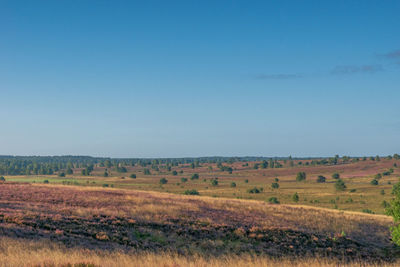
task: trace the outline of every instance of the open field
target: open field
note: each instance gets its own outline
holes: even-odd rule
[[[193,168],[188,164],[170,167],[169,171],[165,165],[157,165],[157,170],[147,167],[137,166],[125,166],[127,172],[122,173],[115,171],[113,167],[109,168],[96,166],[90,176],[82,176],[80,168],[74,169],[74,173],[65,177],[54,175],[5,176],[7,181],[38,183],[43,183],[46,179],[51,184],[64,184],[84,186],[104,186],[117,188],[176,193],[182,195],[185,191],[195,189],[200,195],[216,197],[243,199],[251,199],[267,201],[270,197],[276,197],[280,203],[289,204],[297,204],[353,211],[366,211],[384,215],[384,201],[389,202],[392,197],[391,192],[392,186],[399,181],[400,171],[395,165],[400,164],[400,160],[383,158],[379,161],[371,160],[343,163],[335,165],[329,165],[305,166],[310,160],[295,161],[293,167],[281,160],[282,168],[253,169],[254,164],[260,164],[260,162],[236,162],[229,164],[224,162],[223,166],[232,168],[232,173],[219,169],[216,164],[205,163]],[[341,178],[345,183],[347,187],[345,191],[337,191],[334,187],[335,179],[331,177],[334,172],[339,173]],[[390,169],[394,172],[383,176],[377,180],[379,185],[372,185],[371,182],[378,173],[382,174]],[[306,180],[299,182],[295,180],[297,172],[305,172],[307,176]],[[317,183],[316,178],[321,175],[327,178],[325,183]],[[299,202],[293,202],[292,195],[297,192],[299,196]],[[271,187],[277,177],[279,188],[275,189]],[[261,189],[259,193],[248,193],[253,188]],[[195,173],[199,175],[199,179],[192,180],[191,178]],[[211,182],[217,178],[219,185],[212,185]],[[162,178],[167,180],[167,184],[159,184]],[[110,177],[102,177],[106,169]],[[149,169],[150,174],[144,175],[144,169]],[[136,175],[136,179],[128,178],[132,173]],[[234,182],[236,187],[231,187]],[[172,175],[175,170],[176,175]]]
[[[24,260],[26,264],[41,264],[54,258],[54,264],[83,262],[97,264],[105,257],[105,266],[110,266],[111,257],[122,266],[128,266],[133,262],[141,262],[150,266],[160,260],[163,254],[168,255],[162,262],[167,266],[186,266],[185,262],[190,262],[195,266],[208,265],[214,261],[215,266],[231,265],[232,262],[242,263],[254,260],[256,266],[276,266],[276,259],[281,258],[279,263],[287,263],[291,260],[298,260],[298,266],[306,266],[311,261],[322,266],[328,263],[347,262],[359,262],[391,265],[395,259],[396,248],[391,244],[388,226],[393,223],[390,217],[301,206],[267,204],[263,201],[223,199],[197,196],[183,196],[164,193],[129,190],[81,187],[71,186],[4,183],[0,185],[0,233],[2,237],[1,246],[8,248],[0,254],[0,259],[4,267]],[[318,261],[310,257],[316,257],[322,259]]]
[[[400,171],[397,166],[400,160],[393,158],[340,160],[334,164],[317,164],[318,160],[275,160],[275,168],[261,166],[266,163],[262,161],[236,161],[189,163],[128,164],[124,162],[75,163],[74,168],[60,168],[51,174],[21,175],[4,175],[4,180],[0,182],[0,266],[206,266],[335,266],[342,264],[357,266],[397,266],[400,251],[391,241],[390,227],[394,225],[393,219],[385,215],[385,206],[395,197],[391,194],[393,185],[399,182]],[[16,168],[22,168],[22,163],[14,166],[5,160],[0,171],[12,172]],[[334,186],[338,180],[334,173],[338,174],[347,187],[338,191]],[[304,172],[307,179],[300,181],[296,179],[297,174]],[[43,162],[41,169],[58,167]],[[299,199],[292,198],[296,192]]]

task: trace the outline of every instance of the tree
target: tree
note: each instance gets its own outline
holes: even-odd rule
[[[61,172],[57,175],[60,177],[65,177],[65,173],[63,172]]]
[[[165,178],[161,178],[159,182],[161,185],[169,183],[167,182],[169,181]]]
[[[176,170],[175,169],[172,173],[172,175],[176,176],[178,174]]]
[[[233,188],[236,187],[236,183],[234,182],[232,182],[230,186]]]
[[[395,226],[391,227],[391,231],[392,239],[395,244],[400,245],[400,193],[400,183],[397,183],[393,186],[392,191],[393,196],[394,194],[394,199],[391,201],[389,206],[386,210],[387,215],[389,215],[393,217],[395,224]]]
[[[72,175],[73,173],[73,172],[72,168],[68,168],[66,172],[68,175]]]
[[[136,174],[131,174],[130,177],[131,178],[135,179],[136,178]]]
[[[143,169],[144,175],[150,175],[151,174],[149,169],[145,168],[144,171]]]
[[[292,196],[292,200],[297,203],[299,201],[299,197],[297,192],[294,192],[296,193]]]
[[[103,175],[104,177],[108,177],[109,175],[107,171],[105,171]]]
[[[317,178],[317,183],[325,183],[326,182],[326,178],[323,176],[319,175]]]
[[[340,174],[337,172],[336,172],[332,174],[332,178],[337,179],[341,178],[340,177]]]
[[[344,191],[347,187],[344,182],[343,180],[339,179],[335,182],[335,184],[334,185],[336,190],[339,191]]]
[[[2,176],[0,176],[0,180],[1,182],[5,182],[7,180]]]
[[[191,176],[191,180],[194,180],[199,179],[199,175],[196,173],[195,173]]]
[[[306,173],[304,172],[298,172],[296,177],[296,181],[302,181],[306,180]]]
[[[217,177],[216,179],[212,179],[211,181],[211,185],[214,186],[218,186],[218,182]]]

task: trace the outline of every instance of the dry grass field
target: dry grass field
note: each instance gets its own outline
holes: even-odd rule
[[[107,168],[108,177],[104,177],[105,167],[95,166],[91,175],[81,175],[81,169],[76,168],[71,176],[45,175],[5,176],[5,182],[0,182],[0,266],[251,266],[398,266],[398,248],[391,243],[389,227],[394,224],[392,218],[384,215],[383,201],[390,202],[392,186],[399,181],[398,159],[382,159],[378,161],[368,159],[334,165],[311,165],[308,160],[297,161],[291,166],[281,160],[282,168],[253,168],[258,162],[236,162],[222,165],[232,168],[232,172],[218,168],[217,164],[203,163],[199,166],[179,165],[171,168],[161,165],[145,174],[146,167],[137,166],[126,166],[126,172],[118,172],[113,168]],[[334,186],[337,180],[331,176],[337,171],[346,185],[345,191],[337,191]],[[296,181],[297,172],[306,172],[306,181]],[[317,176],[327,177],[324,183],[317,183]],[[280,204],[270,203],[270,197],[275,197]],[[379,174],[377,186],[370,183]],[[299,197],[298,202],[292,198],[296,191]],[[199,195],[185,195],[185,191],[194,192]],[[272,188],[272,183],[277,183],[279,188]],[[195,174],[199,174],[197,179],[190,179]],[[259,191],[251,192],[255,187]],[[137,178],[130,178],[133,173]]]
[[[90,187],[12,183],[2,183],[0,187],[0,223],[1,247],[0,260],[4,266],[75,266],[72,264],[87,264],[82,266],[239,266],[251,264],[258,266],[292,265],[292,260],[299,266],[339,264],[363,264],[394,265],[396,249],[390,242],[389,226],[393,223],[391,218],[384,216],[300,206],[268,204],[263,201],[213,198],[198,196],[185,196],[165,193]]]

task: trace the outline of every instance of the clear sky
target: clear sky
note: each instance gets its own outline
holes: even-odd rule
[[[62,155],[66,154],[121,157],[168,157],[230,155],[278,156],[385,155],[400,152],[400,1],[192,1],[11,1],[0,1],[0,155]]]

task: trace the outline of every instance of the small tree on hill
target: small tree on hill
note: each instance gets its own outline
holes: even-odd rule
[[[325,183],[326,182],[326,178],[323,176],[319,175],[317,178],[317,182],[320,183]]]
[[[343,191],[345,190],[347,186],[345,184],[343,180],[339,179],[335,182],[335,186],[334,184],[336,190],[339,191]]]
[[[167,184],[168,182],[169,181],[165,178],[161,178],[159,182],[161,184]]]
[[[306,173],[304,172],[298,172],[296,177],[296,181],[302,181],[306,180]]]
[[[297,203],[299,201],[299,197],[297,192],[294,192],[296,193],[292,196],[292,200]]]
[[[332,178],[337,179],[341,178],[340,177],[340,174],[336,172],[332,174]]]

